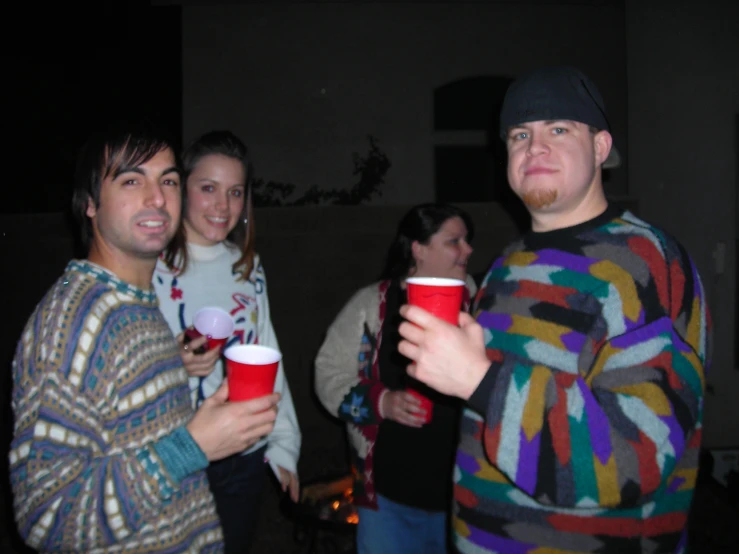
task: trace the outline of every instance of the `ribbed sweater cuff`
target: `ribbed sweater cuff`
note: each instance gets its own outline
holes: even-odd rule
[[[162,461],[171,477],[179,484],[184,478],[191,474],[206,468],[209,463],[207,458],[185,427],[178,427],[174,432],[158,441],[154,446],[155,450]]]
[[[487,412],[493,387],[494,387],[498,372],[495,370],[498,364],[492,363],[489,367],[485,375],[474,392],[471,395],[468,400],[467,404],[481,415],[485,416]]]

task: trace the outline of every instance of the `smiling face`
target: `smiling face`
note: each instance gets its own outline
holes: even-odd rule
[[[188,241],[200,245],[211,246],[224,241],[243,215],[246,174],[242,162],[234,158],[218,154],[210,154],[200,158],[187,179],[187,206],[184,222]]]
[[[427,244],[422,244],[417,241],[412,242],[412,252],[415,262],[414,276],[427,277],[440,277],[460,279],[465,280],[467,273],[467,263],[473,250],[467,241],[468,230],[462,218],[454,216],[446,220],[435,234],[431,236]]]
[[[146,161],[132,167],[118,167],[113,173],[102,180],[98,205],[89,199],[86,214],[92,221],[92,259],[120,275],[128,264],[134,266],[142,260],[153,264],[175,234],[179,222],[180,206],[180,177],[172,149],[165,148]]]
[[[509,129],[506,140],[508,153],[508,178],[511,188],[523,201],[531,214],[535,224],[544,222],[548,225],[563,226],[584,221],[599,214],[604,206],[600,167],[610,151],[612,139],[607,131],[593,132],[587,124],[571,121],[534,121],[520,124]]]

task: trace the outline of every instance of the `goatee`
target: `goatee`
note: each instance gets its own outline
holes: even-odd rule
[[[556,201],[558,194],[556,190],[550,189],[548,190],[539,190],[528,192],[522,195],[521,199],[527,207],[536,210],[548,207]]]

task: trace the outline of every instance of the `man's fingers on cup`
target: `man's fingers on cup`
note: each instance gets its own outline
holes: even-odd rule
[[[406,340],[401,340],[398,345],[398,352],[408,358],[414,361],[417,361],[421,351],[419,347],[415,344]]]
[[[465,327],[471,324],[476,322],[475,318],[468,313],[464,311],[460,311],[458,321],[460,327]]]
[[[275,408],[279,400],[279,393],[272,393],[272,394],[237,403],[245,413],[254,414],[270,410],[271,408]]]
[[[265,411],[254,414],[250,427],[253,429],[260,429],[265,426],[272,426],[276,419],[276,414],[275,410],[265,410]]]
[[[407,366],[406,370],[407,374],[414,378],[418,379],[418,367],[416,363],[412,362]]]
[[[401,307],[400,312],[404,319],[422,328],[427,328],[434,325],[441,320],[435,317],[429,312],[419,306],[407,304]]]
[[[419,325],[423,324],[424,315],[428,313],[418,306],[413,305],[409,304],[404,304],[400,309],[400,315],[406,320]]]
[[[267,402],[270,407],[275,406],[276,407],[278,403],[280,398],[280,394],[275,392],[274,392],[270,394],[262,397],[259,399],[255,399],[258,400],[262,400],[263,402]]]
[[[267,423],[252,429],[249,435],[249,440],[254,440],[255,443],[261,437],[269,435],[272,431],[274,427],[274,423]]]
[[[420,343],[423,339],[424,333],[423,329],[414,323],[404,321],[399,324],[399,333],[401,337],[407,340],[416,344]]]
[[[215,392],[210,397],[206,398],[204,402],[216,403],[226,403],[228,399],[228,381],[224,380]]]

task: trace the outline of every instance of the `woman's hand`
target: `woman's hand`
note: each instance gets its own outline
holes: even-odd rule
[[[208,340],[206,336],[200,336],[186,343],[185,340],[185,331],[175,337],[180,347],[180,354],[189,376],[194,377],[206,377],[214,370],[215,364],[221,353],[219,348],[215,348],[207,351],[201,354],[196,354],[194,351],[205,344]]]
[[[289,491],[290,498],[293,502],[297,503],[299,499],[299,480],[297,474],[290,471],[280,466],[277,466],[280,474],[280,479],[281,487],[283,492]]]
[[[388,391],[383,394],[381,401],[382,414],[386,419],[390,419],[404,425],[419,428],[425,423],[424,411],[420,406],[420,400],[404,390],[396,390],[394,391]]]

